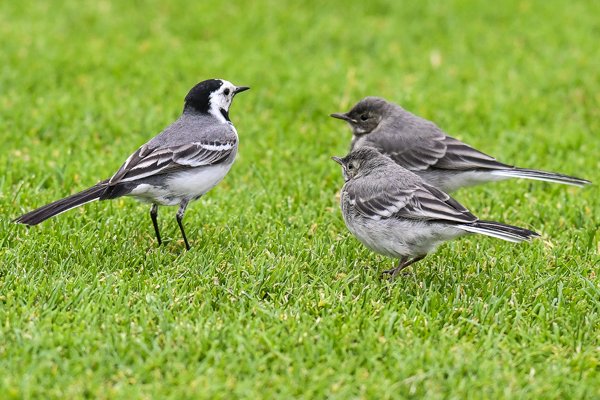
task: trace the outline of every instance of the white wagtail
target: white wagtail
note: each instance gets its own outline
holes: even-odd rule
[[[359,101],[348,113],[335,113],[330,116],[349,122],[353,132],[350,151],[365,146],[373,147],[392,158],[395,162],[418,175],[427,182],[446,192],[451,192],[463,187],[511,178],[525,178],[581,186],[590,183],[586,180],[556,173],[520,168],[499,162],[494,158],[481,152],[458,140],[447,135],[436,125],[407,111],[401,107],[378,97],[367,97]]]
[[[399,259],[398,266],[385,272],[394,277],[405,268],[422,259],[443,242],[471,233],[479,233],[512,242],[520,242],[540,236],[533,231],[496,222],[480,220],[450,196],[422,180],[419,176],[398,165],[388,157],[371,147],[361,147],[343,158],[331,157],[342,166],[345,183],[342,189],[340,202],[344,220],[351,233],[368,248],[382,255]]]
[[[36,225],[51,217],[83,204],[96,200],[105,200],[125,196],[130,196],[151,204],[150,214],[159,246],[161,241],[157,220],[158,205],[179,206],[176,217],[186,248],[190,249],[182,222],[183,217],[189,202],[198,199],[222,180],[231,168],[237,153],[238,141],[237,131],[229,119],[228,111],[235,95],[250,88],[234,85],[226,80],[210,79],[199,83],[192,88],[185,98],[185,105],[181,116],[158,135],[142,146],[130,156],[113,176],[81,192],[49,204],[21,216],[14,221],[28,225]]]

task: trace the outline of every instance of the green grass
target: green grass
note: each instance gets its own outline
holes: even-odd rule
[[[488,1],[408,2],[287,2],[273,0],[245,2],[69,2],[0,2],[0,130],[2,134],[0,162],[0,398],[374,398],[598,398],[600,394],[599,162],[600,147],[599,2],[508,0],[493,6]],[[446,245],[412,269],[413,274],[389,284],[378,276],[393,263],[364,249],[345,229],[335,197],[342,184],[340,168],[328,158],[347,152],[350,129],[327,114],[345,110],[365,95],[381,95],[437,123],[449,133],[507,162],[582,176],[597,183],[584,189],[526,181],[502,182],[456,193],[457,198],[477,215],[536,229],[544,238],[521,246],[475,235]],[[193,83],[213,76],[253,88],[236,98],[230,114],[241,138],[239,157],[229,175],[217,188],[189,208],[185,221],[193,248],[185,253],[175,220],[175,208],[161,208],[159,216],[166,245],[157,249],[147,207],[129,199],[90,204],[30,229],[10,223],[18,214],[87,187],[115,172],[125,157],[178,116],[184,96]]]

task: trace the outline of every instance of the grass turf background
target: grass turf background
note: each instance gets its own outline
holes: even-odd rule
[[[529,181],[502,182],[456,193],[456,197],[478,215],[536,229],[544,237],[530,244],[516,245],[474,236],[444,246],[413,268],[414,274],[389,284],[378,276],[391,262],[364,249],[345,229],[335,198],[343,180],[338,166],[328,158],[346,153],[350,137],[348,126],[326,115],[347,109],[364,95],[380,95],[436,122],[449,133],[506,162],[574,174],[600,183],[600,72],[598,1],[506,1],[492,5],[485,1],[414,2],[374,1],[362,4],[343,1],[163,2],[1,2],[0,7],[0,131],[2,135],[0,158],[0,396],[4,398],[230,398],[234,397],[375,398],[415,397],[440,398],[590,398],[600,396],[600,302],[598,214],[600,207],[597,185],[582,189]],[[9,222],[20,213],[82,189],[112,174],[127,156],[178,116],[187,90],[199,80],[218,76],[253,89],[237,97],[230,113],[240,135],[240,154],[230,174],[217,188],[189,208],[185,221],[193,249],[185,253],[171,208],[160,208],[159,219],[166,245],[157,249],[147,207],[129,199],[90,204],[30,229]]]

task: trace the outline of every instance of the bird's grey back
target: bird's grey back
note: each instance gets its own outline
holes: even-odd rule
[[[372,133],[385,137],[392,136],[396,136],[396,141],[399,137],[404,138],[444,138],[446,135],[437,125],[430,121],[413,114],[410,112],[395,104],[390,103],[387,112],[387,116]]]
[[[183,113],[179,118],[166,128],[158,135],[148,142],[148,147],[151,149],[159,147],[170,147],[184,145],[193,142],[211,143],[216,142],[224,143],[237,141],[237,135],[234,127],[229,123],[225,123],[220,121],[212,115],[201,115],[190,113]]]
[[[367,191],[370,186],[378,187],[389,186],[402,188],[420,186],[425,182],[418,175],[397,164],[390,158],[386,155],[382,154],[378,154],[377,156],[370,159],[361,167],[361,170],[366,167],[368,171],[362,171],[355,181],[364,186]],[[355,183],[352,180],[347,183]]]

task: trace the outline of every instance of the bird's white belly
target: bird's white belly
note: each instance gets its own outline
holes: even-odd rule
[[[156,203],[162,205],[179,205],[182,200],[194,200],[205,194],[222,180],[231,168],[232,163],[196,168],[170,174],[162,186],[158,186],[147,184],[142,184],[135,188],[129,195],[133,196],[142,201]]]
[[[225,177],[231,167],[231,163],[224,165],[219,165],[203,168],[199,168],[181,172],[173,175],[168,181],[167,185],[170,191],[183,197],[189,196],[193,198],[203,195],[211,189]]]
[[[458,229],[434,223],[393,219],[389,219],[376,221],[365,218],[358,218],[346,222],[349,229],[365,246],[378,253],[391,257],[398,258],[404,256],[417,256],[424,255],[434,250],[438,245],[447,240],[466,234]]]
[[[508,179],[507,176],[494,175],[492,172],[484,170],[477,170],[463,171],[426,169],[422,171],[412,171],[430,184],[447,193],[453,192],[461,188],[478,185],[483,183]]]

